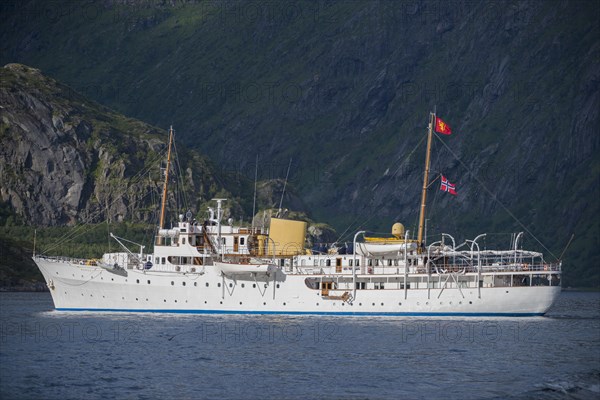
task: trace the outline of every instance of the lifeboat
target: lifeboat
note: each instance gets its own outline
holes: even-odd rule
[[[392,238],[374,238],[370,237],[365,239],[365,242],[356,243],[356,254],[369,257],[380,256],[388,256],[397,255],[406,251],[413,251],[417,249],[417,243],[410,241],[406,242],[405,240]]]
[[[215,261],[214,266],[224,274],[227,275],[233,275],[253,273],[257,273],[264,274],[272,272],[279,268],[276,265],[268,263],[247,263],[235,262],[219,261]]]
[[[388,256],[392,256],[409,251],[413,251],[417,249],[417,245],[416,241],[405,239],[405,227],[399,222],[393,224],[391,231],[393,237],[369,237],[365,236],[365,241],[363,242],[356,243],[356,254],[369,257]]]

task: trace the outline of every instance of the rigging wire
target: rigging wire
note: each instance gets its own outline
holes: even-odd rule
[[[292,162],[292,158],[290,158],[290,159],[287,170],[286,176],[282,193],[279,205],[278,214],[278,218],[281,213],[282,209],[282,204],[284,197],[287,183],[291,166]]]
[[[367,213],[368,217],[364,221],[357,225],[357,228],[353,228],[353,231],[358,230],[368,222],[375,217],[374,211],[377,206],[373,204],[374,198],[371,198],[370,204],[363,206],[357,216],[347,227],[336,241],[337,243],[343,239],[349,238],[352,236],[352,232],[346,236],[344,236],[350,229],[359,219],[362,211],[370,207],[370,211]],[[383,177],[377,184],[378,185],[388,183],[385,181],[391,180],[411,158],[416,151],[419,146],[423,143],[427,136],[425,133],[422,137],[409,153],[402,160],[399,164],[397,168],[390,174]],[[389,165],[386,171],[392,166],[393,162],[389,164]]]
[[[95,212],[90,214],[83,220],[81,224],[63,235],[53,244],[44,249],[41,254],[46,254],[67,242],[72,240],[84,234],[84,233],[92,228],[89,224],[102,214],[103,209],[99,209]],[[163,157],[166,150],[161,151],[163,152],[158,152],[149,162],[150,167],[146,167],[141,170],[129,180],[127,186],[113,198],[112,202],[106,203],[106,208],[107,210],[119,201],[121,200],[121,196],[127,192],[131,187],[139,182],[151,168],[153,168],[156,162]]]
[[[189,210],[189,204],[186,191],[185,190],[185,185],[183,175],[181,171],[181,165],[180,160],[178,156],[177,147],[175,143],[175,141],[173,141],[173,145],[175,156],[175,162],[177,166],[178,174],[178,182],[181,186],[180,192],[183,198],[183,205],[185,210]]]
[[[452,155],[473,177],[476,181],[492,199],[500,205],[502,209],[508,213],[527,233],[551,255],[557,260],[558,260],[555,254],[546,247],[517,217],[500,201],[497,197],[470,168],[454,153],[451,149],[439,136],[435,135],[437,139],[441,142]]]

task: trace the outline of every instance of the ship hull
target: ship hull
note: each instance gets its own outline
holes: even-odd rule
[[[35,258],[36,262],[48,284],[56,309],[60,311],[147,312],[174,313],[223,314],[353,315],[360,316],[539,316],[547,311],[560,293],[560,286],[475,287],[444,289],[437,288],[413,289],[389,288],[378,290],[346,290],[353,295],[350,301],[343,300],[338,296],[323,296],[323,292],[308,288],[304,280],[318,276],[286,274],[280,271],[274,274],[227,277],[209,265],[197,273],[183,273],[131,269],[123,276],[97,266],[78,265],[67,261],[39,258]]]

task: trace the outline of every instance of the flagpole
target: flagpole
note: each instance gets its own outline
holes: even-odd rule
[[[422,251],[422,247],[424,244],[423,237],[425,217],[426,201],[428,184],[430,167],[430,159],[431,145],[433,132],[433,128],[435,121],[435,110],[434,113],[430,113],[430,120],[428,130],[428,134],[427,149],[425,163],[425,170],[423,182],[422,192],[422,196],[420,212],[418,235],[417,240],[418,248],[418,252],[421,253]]]

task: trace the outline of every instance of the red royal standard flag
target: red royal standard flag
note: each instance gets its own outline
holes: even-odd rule
[[[447,180],[447,178],[442,175],[441,178],[441,183],[440,190],[446,192],[447,192],[453,195],[457,195],[456,189],[456,185],[451,183]]]
[[[435,131],[442,134],[446,135],[450,135],[451,133],[451,128],[441,119],[437,117],[436,116],[435,127]]]

